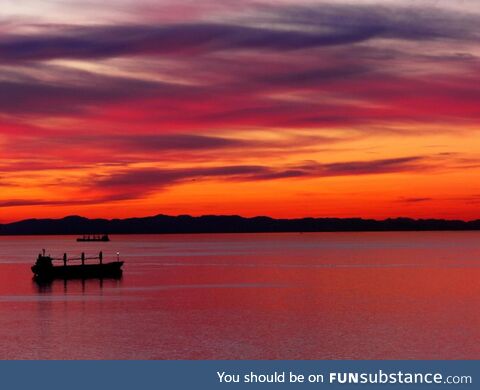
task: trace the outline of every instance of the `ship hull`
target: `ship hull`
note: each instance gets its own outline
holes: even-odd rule
[[[73,265],[64,266],[40,267],[36,265],[32,266],[31,268],[35,278],[41,280],[64,279],[77,279],[100,278],[118,278],[122,276],[122,268],[123,262],[121,261],[101,264],[95,264]]]

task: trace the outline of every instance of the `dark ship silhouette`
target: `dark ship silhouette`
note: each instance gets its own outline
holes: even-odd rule
[[[76,258],[68,258],[66,253],[60,258],[55,258],[45,254],[44,250],[39,254],[35,263],[31,268],[34,275],[34,279],[39,280],[68,279],[106,278],[120,278],[122,275],[122,267],[124,262],[119,260],[119,255],[117,252],[117,260],[113,262],[103,263],[103,253],[100,251],[98,256],[88,257],[82,252],[81,256]],[[98,260],[98,263],[94,263],[86,264],[86,260]],[[53,261],[63,261],[62,265],[54,265]],[[66,264],[73,261],[80,261],[80,264]]]
[[[107,242],[111,240],[107,234],[102,234],[104,235],[84,235],[81,237],[77,238],[77,242],[88,242],[92,241],[101,242]]]

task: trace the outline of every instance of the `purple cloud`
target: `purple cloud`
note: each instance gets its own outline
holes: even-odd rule
[[[228,166],[198,168],[170,169],[145,168],[120,170],[107,175],[100,175],[92,178],[85,185],[95,192],[103,192],[120,194],[125,193],[139,197],[143,197],[155,191],[183,182],[220,178],[224,180],[239,181],[255,181],[274,180],[290,178],[316,178],[338,176],[347,176],[381,174],[396,172],[403,172],[411,170],[427,169],[426,158],[418,156],[390,159],[323,164],[313,161],[296,166],[284,167],[271,167],[259,165],[250,165]]]
[[[478,39],[478,20],[475,16],[416,7],[383,7],[376,5],[342,5],[331,3],[325,3],[317,6],[280,6],[272,7],[260,6],[253,10],[257,15],[252,19],[262,23],[261,27],[239,20],[230,24],[199,22],[157,25],[59,26],[57,33],[51,25],[45,32],[34,35],[4,35],[0,40],[0,57],[1,61],[37,61],[61,58],[94,59],[138,55],[198,54],[227,50],[259,50],[288,51],[296,49],[348,45],[378,38],[420,41],[442,39]],[[274,23],[297,28],[282,29],[270,27]]]

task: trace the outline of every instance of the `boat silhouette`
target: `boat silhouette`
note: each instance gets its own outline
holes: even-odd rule
[[[90,241],[99,242],[106,242],[110,241],[108,234],[98,235],[93,234],[93,235],[87,234],[89,235],[84,235],[81,237],[77,238],[77,242],[92,242]]]
[[[116,261],[103,263],[103,253],[100,251],[98,256],[86,257],[83,251],[80,257],[73,258],[69,258],[65,252],[62,258],[55,258],[45,254],[45,249],[38,256],[35,263],[31,268],[36,280],[69,279],[105,278],[119,278],[122,274],[122,267],[124,262],[120,261],[118,252]],[[87,260],[98,260],[98,263],[86,263]],[[62,265],[54,265],[54,261],[63,261]],[[74,261],[80,261],[80,264],[67,264]]]
[[[79,237],[78,236],[77,241],[81,242],[90,241],[99,241],[106,242],[110,241],[110,237],[108,237],[108,234],[85,234],[81,237]]]

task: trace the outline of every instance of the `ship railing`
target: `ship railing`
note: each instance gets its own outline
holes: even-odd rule
[[[83,265],[87,260],[98,260],[101,265],[103,261],[103,254],[101,251],[98,256],[87,256],[83,253],[78,257],[68,257],[66,253],[64,253],[63,257],[49,257],[54,261],[60,261],[64,263],[65,265],[67,262],[74,261],[81,261]],[[117,252],[117,261],[121,261],[119,259],[119,252]]]

